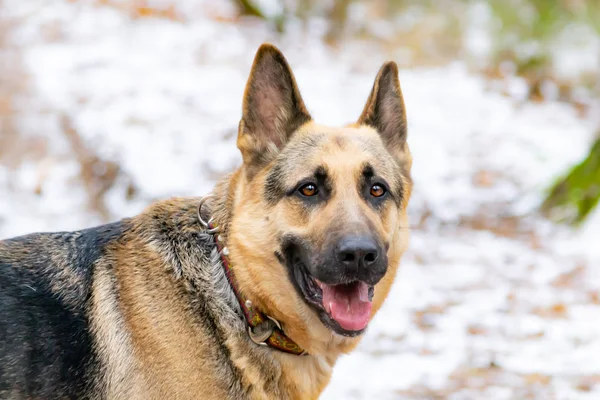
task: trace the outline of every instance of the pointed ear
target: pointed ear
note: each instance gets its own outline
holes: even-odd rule
[[[398,76],[398,67],[395,62],[391,61],[384,64],[379,71],[370,95],[357,124],[371,126],[379,132],[384,142],[391,151],[399,151],[403,150],[407,135],[406,113]]]
[[[284,56],[274,45],[264,44],[257,51],[245,91],[242,118],[240,123],[237,144],[242,154],[245,166],[250,176],[271,159],[282,149],[296,130],[311,119],[302,99],[292,72]]]

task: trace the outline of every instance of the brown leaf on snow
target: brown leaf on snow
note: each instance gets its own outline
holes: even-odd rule
[[[594,388],[596,386],[600,383],[600,375],[590,375],[592,376],[587,376],[582,378],[576,386],[576,390],[587,392],[591,392]]]
[[[484,327],[479,325],[471,325],[467,328],[467,332],[471,335],[484,335],[488,334],[488,330]]]
[[[547,307],[538,307],[533,310],[534,314],[547,318],[567,318],[568,310],[566,305],[562,303],[557,303]]]
[[[473,177],[472,181],[474,186],[479,187],[489,187],[493,186],[496,179],[496,178],[492,172],[487,170],[479,170]]]
[[[551,283],[551,285],[558,288],[562,288],[571,287],[578,282],[583,278],[585,272],[585,268],[583,265],[579,265],[571,270],[564,273],[555,278]]]
[[[597,305],[600,305],[600,294],[599,292],[594,290],[595,291],[589,291],[588,295],[589,293],[590,302]]]
[[[540,332],[530,334],[525,336],[524,339],[528,340],[537,339],[543,338],[545,336],[545,332],[544,331],[540,331]]]
[[[531,374],[529,374],[524,376],[525,382],[529,385],[548,385],[551,381],[551,376],[535,373]]]
[[[424,309],[413,312],[413,321],[420,329],[424,330],[428,330],[432,329],[435,325],[435,315],[443,314],[446,310],[447,306],[439,305],[430,305]]]

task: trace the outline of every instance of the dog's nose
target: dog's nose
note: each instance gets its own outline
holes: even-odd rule
[[[338,245],[337,258],[340,263],[346,267],[347,271],[357,273],[362,269],[366,269],[375,265],[380,258],[380,248],[374,239],[369,236],[350,236],[341,239]]]

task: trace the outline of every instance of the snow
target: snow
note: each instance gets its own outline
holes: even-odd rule
[[[593,137],[594,120],[580,117],[575,108],[559,102],[529,103],[524,98],[524,82],[515,77],[493,83],[469,72],[468,66],[457,62],[442,67],[401,69],[400,77],[409,116],[409,143],[413,152],[415,191],[409,208],[412,228],[411,243],[390,296],[355,353],[342,357],[322,398],[329,399],[508,398],[592,399],[600,395],[600,302],[598,290],[600,283],[600,216],[597,212],[579,231],[553,225],[539,217],[536,210],[550,182],[584,155]],[[231,23],[210,16],[229,9],[218,2],[191,1],[184,21],[150,18],[134,19],[116,6],[100,6],[87,2],[12,0],[3,5],[12,17],[24,19],[15,29],[14,40],[20,45],[30,88],[17,121],[24,134],[48,140],[48,151],[42,160],[26,160],[15,169],[0,165],[0,238],[36,231],[74,230],[102,222],[102,218],[89,210],[85,189],[77,178],[80,168],[60,127],[60,118],[67,115],[75,130],[100,157],[119,163],[123,173],[106,197],[112,219],[138,214],[151,201],[178,195],[200,195],[209,191],[218,178],[241,163],[235,142],[244,84],[257,46],[268,39],[282,48],[294,70],[305,101],[317,122],[338,125],[357,119],[379,67],[389,56],[379,46],[351,40],[336,52],[321,43],[322,22],[314,20],[308,33],[292,26],[292,32],[277,41],[267,27],[249,20]],[[468,45],[483,53],[487,50],[485,37],[471,37]],[[128,200],[126,194],[129,182],[134,182],[138,193]],[[469,18],[489,18],[484,10],[476,10]],[[388,35],[388,26],[375,29],[378,35]]]

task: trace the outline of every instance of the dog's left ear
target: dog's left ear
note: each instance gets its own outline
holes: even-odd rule
[[[249,178],[259,169],[272,159],[285,145],[294,132],[302,125],[311,119],[302,99],[293,74],[284,56],[274,45],[264,44],[257,51],[245,91],[242,116],[240,123],[237,144],[242,154],[247,173]]]
[[[391,61],[384,64],[379,71],[369,97],[362,113],[358,121],[358,125],[367,125],[376,129],[380,134],[384,142],[391,151],[395,152],[404,150],[404,145],[406,141],[407,133],[406,113],[398,76],[398,67],[395,62]]]

